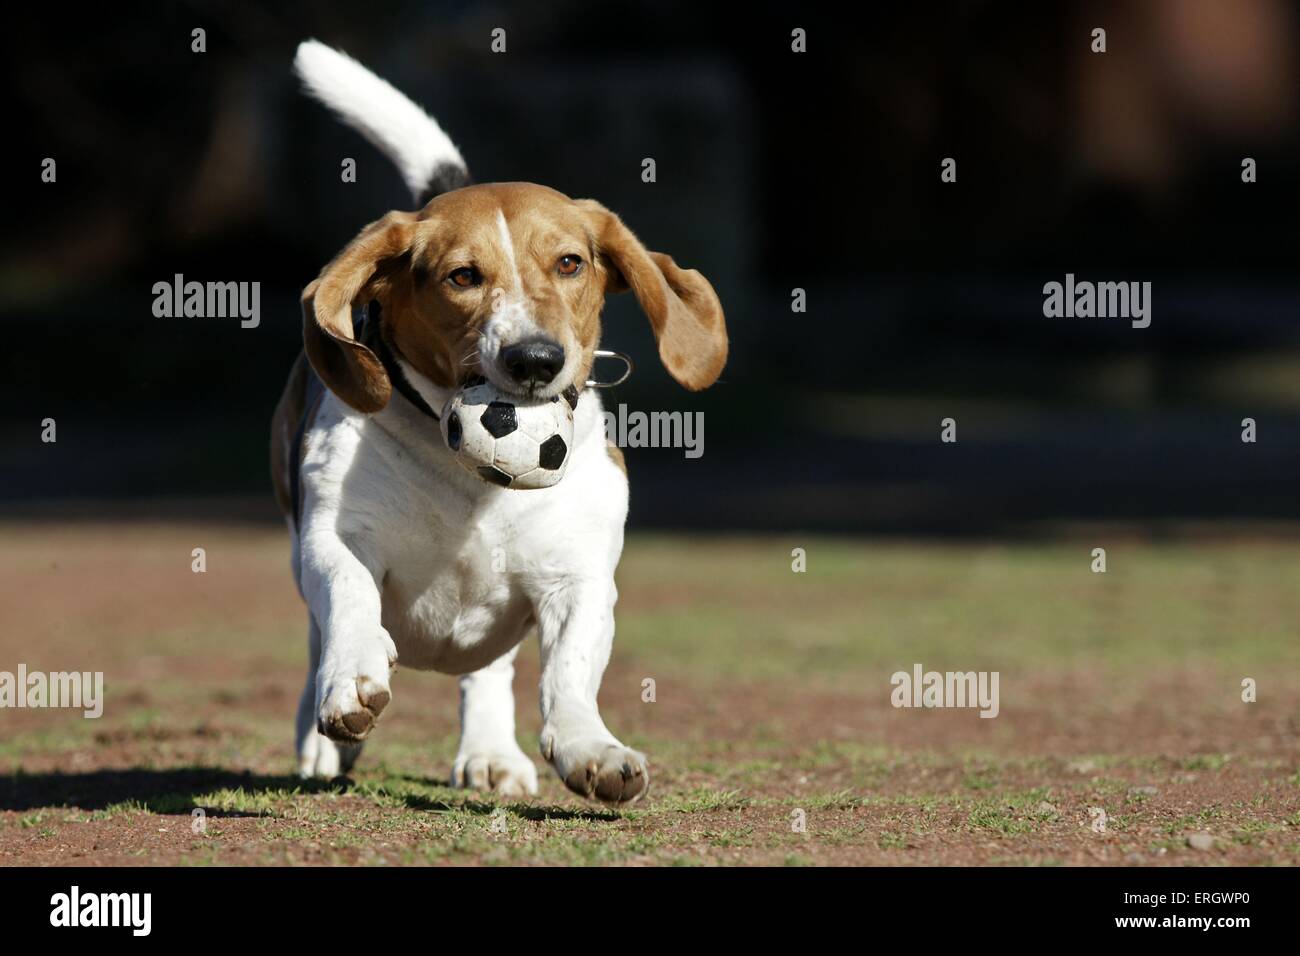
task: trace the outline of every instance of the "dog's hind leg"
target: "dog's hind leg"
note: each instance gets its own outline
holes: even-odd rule
[[[304,778],[319,778],[330,779],[349,771],[362,751],[363,743],[337,743],[318,733],[316,715],[316,688],[321,649],[321,635],[314,618],[309,613],[309,664],[306,683],[301,696],[296,717],[296,749],[298,756],[299,775]]]
[[[460,678],[460,703],[461,733],[460,742],[451,777],[451,786],[495,791],[506,797],[520,797],[538,792],[537,768],[518,745],[515,735],[515,704],[512,686],[517,647],[488,666]]]

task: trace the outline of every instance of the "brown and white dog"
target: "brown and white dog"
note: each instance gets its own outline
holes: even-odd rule
[[[299,46],[294,66],[308,89],[392,158],[423,207],[418,212],[392,212],[364,229],[303,292],[304,346],[273,420],[272,461],[277,497],[291,528],[295,582],[309,609],[310,663],[296,721],[300,774],[329,777],[348,770],[391,696],[389,678],[396,663],[460,675],[461,736],[451,783],[516,796],[537,792],[536,768],[514,738],[513,661],[520,641],[536,626],[540,643],[541,751],[570,789],[585,796],[622,804],[645,794],[649,778],[644,755],[625,747],[603,724],[596,696],[614,637],[615,569],[622,551],[628,485],[620,451],[606,442],[600,399],[586,384],[600,337],[600,315],[606,294],[630,288],[651,323],[668,373],[689,390],[713,384],[726,361],[727,339],[720,302],[706,278],[643,246],[617,216],[592,200],[574,200],[541,185],[514,183],[469,186],[464,161],[438,125],[406,97],[351,59],[312,40]],[[551,488],[516,492],[481,482],[454,462],[432,415],[469,376],[483,376],[505,392],[536,400],[577,389],[573,446],[564,479]],[[369,307],[360,340],[352,321],[355,306]]]

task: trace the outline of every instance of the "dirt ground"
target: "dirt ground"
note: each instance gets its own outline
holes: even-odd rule
[[[350,779],[305,784],[292,776],[292,719],[305,671],[305,613],[292,587],[283,531],[179,524],[33,525],[0,528],[0,671],[104,671],[106,707],[97,721],[66,710],[0,709],[0,862],[9,865],[236,864],[879,864],[1148,865],[1300,863],[1300,595],[1300,545],[1265,541],[1113,542],[1106,575],[1090,572],[1091,543],[946,545],[837,540],[630,538],[620,578],[619,635],[600,696],[610,729],[650,757],[652,792],[630,809],[612,810],[573,797],[538,759],[543,792],[531,802],[505,801],[444,786],[457,743],[455,679],[399,670],[390,706]],[[916,662],[935,670],[999,670],[1001,713],[891,707],[889,675]],[[537,753],[536,650],[528,642],[516,681],[521,744]],[[1257,681],[1257,701],[1241,700],[1243,677]],[[795,547],[806,549],[807,572],[790,569]],[[205,549],[206,572],[191,570],[194,548]],[[645,679],[655,681],[655,701],[642,700]]]

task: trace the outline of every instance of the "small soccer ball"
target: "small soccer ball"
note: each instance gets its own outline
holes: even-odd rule
[[[563,477],[572,444],[576,392],[536,402],[525,402],[504,394],[489,383],[480,381],[466,386],[452,395],[441,414],[441,430],[447,445],[461,465],[486,482],[513,489],[532,489],[553,486]]]

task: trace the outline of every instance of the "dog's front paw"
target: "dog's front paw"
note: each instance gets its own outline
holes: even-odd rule
[[[538,794],[538,781],[536,767],[524,753],[516,748],[514,752],[468,753],[459,753],[454,763],[450,782],[453,787],[497,792],[504,797],[518,798]]]
[[[345,743],[363,741],[373,728],[379,716],[391,701],[391,694],[386,677],[364,676],[331,680],[324,685],[319,708],[317,725],[320,733],[332,740]]]
[[[320,733],[332,740],[343,743],[354,743],[365,739],[373,728],[379,716],[391,701],[389,675],[396,665],[397,655],[395,646],[388,633],[381,628],[375,638],[350,641],[333,641],[328,643],[317,674],[317,726]]]
[[[543,754],[552,764],[569,789],[582,796],[617,805],[629,804],[641,798],[649,789],[649,774],[645,755],[608,739],[592,739],[564,742],[552,734],[543,733],[541,740]]]

